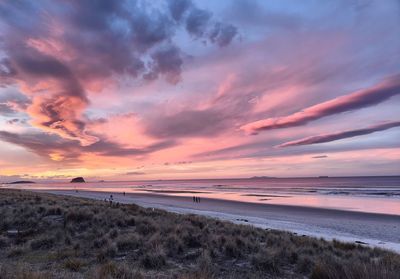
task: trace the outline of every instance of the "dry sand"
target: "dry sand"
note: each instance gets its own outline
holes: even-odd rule
[[[394,215],[377,214],[308,207],[260,204],[217,199],[201,198],[201,203],[194,203],[191,197],[187,197],[145,193],[127,193],[125,196],[121,193],[100,192],[92,191],[56,190],[45,190],[45,192],[57,194],[68,195],[103,200],[112,194],[114,202],[127,203],[134,203],[141,206],[158,208],[177,213],[185,213],[198,214],[231,221],[237,223],[253,225],[258,227],[291,231],[298,234],[324,238],[329,240],[334,239],[350,242],[364,243],[369,246],[385,248],[400,253],[400,216]]]

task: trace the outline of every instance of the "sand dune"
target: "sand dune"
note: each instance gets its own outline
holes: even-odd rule
[[[192,197],[186,197],[156,194],[126,193],[128,194],[90,191],[56,190],[45,190],[50,193],[75,196],[103,200],[112,194],[115,202],[126,203],[135,203],[141,206],[159,208],[178,213],[192,213],[231,221],[237,223],[243,223],[253,225],[258,227],[291,231],[299,234],[325,238],[329,240],[334,239],[351,242],[364,243],[368,245],[389,249],[400,253],[400,216],[394,215],[377,214],[307,207],[261,204],[206,198],[202,198],[200,203],[193,203]]]

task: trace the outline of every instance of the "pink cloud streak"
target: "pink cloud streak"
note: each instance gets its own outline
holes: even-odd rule
[[[242,126],[239,128],[250,134],[256,134],[261,131],[266,130],[276,129],[299,126],[307,124],[309,122],[328,116],[354,110],[375,105],[388,99],[397,94],[400,94],[400,75],[395,75],[370,88],[366,89],[347,95],[336,98],[332,100],[315,105],[307,108],[302,111],[286,116],[282,117],[269,118],[257,121]]]

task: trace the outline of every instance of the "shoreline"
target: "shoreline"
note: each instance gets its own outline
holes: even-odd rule
[[[114,202],[125,203],[134,203],[140,206],[157,208],[180,214],[196,214],[229,221],[236,223],[250,225],[266,229],[272,229],[288,231],[301,235],[305,235],[330,240],[334,239],[347,242],[354,242],[365,245],[387,249],[400,253],[400,216],[396,215],[360,212],[321,208],[295,206],[285,205],[263,204],[208,198],[202,198],[200,203],[193,203],[192,197],[188,197],[146,193],[126,193],[125,197],[122,193],[81,190],[77,192],[73,190],[33,190],[33,191],[101,200],[108,198],[112,193]]]

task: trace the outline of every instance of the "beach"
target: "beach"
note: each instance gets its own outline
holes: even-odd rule
[[[115,278],[174,278],[178,279],[255,278],[380,278],[397,279],[400,269],[400,254],[384,249],[372,248],[359,242],[329,241],[296,233],[272,229],[265,219],[289,223],[288,215],[294,224],[297,228],[302,215],[308,216],[301,221],[308,226],[307,218],[318,224],[321,218],[326,218],[332,223],[340,212],[324,211],[318,213],[316,208],[280,207],[272,206],[260,208],[258,204],[253,204],[200,198],[194,203],[193,198],[145,194],[136,195],[111,192],[65,191],[48,192],[1,188],[0,193],[0,278],[11,279],[34,278],[42,279],[55,278],[98,278],[102,279]],[[355,212],[346,222],[364,221],[355,224],[360,225],[374,222],[370,215],[362,216]],[[378,226],[390,226],[392,220],[387,216],[382,219],[387,221],[374,224]],[[196,214],[179,214],[156,208],[163,207],[175,212]]]
[[[373,247],[378,247],[388,249],[400,253],[400,215],[370,213],[311,207],[254,203],[210,198],[201,198],[201,203],[194,203],[191,196],[167,195],[148,193],[126,193],[116,192],[72,190],[48,190],[36,190],[54,194],[81,197],[99,200],[107,199],[113,194],[113,202],[128,204],[132,203],[149,208],[157,208],[181,214],[197,214],[229,221],[236,223],[246,224],[266,229],[272,229],[289,231],[297,234],[323,238],[329,240],[335,239],[343,241],[356,243]]]

